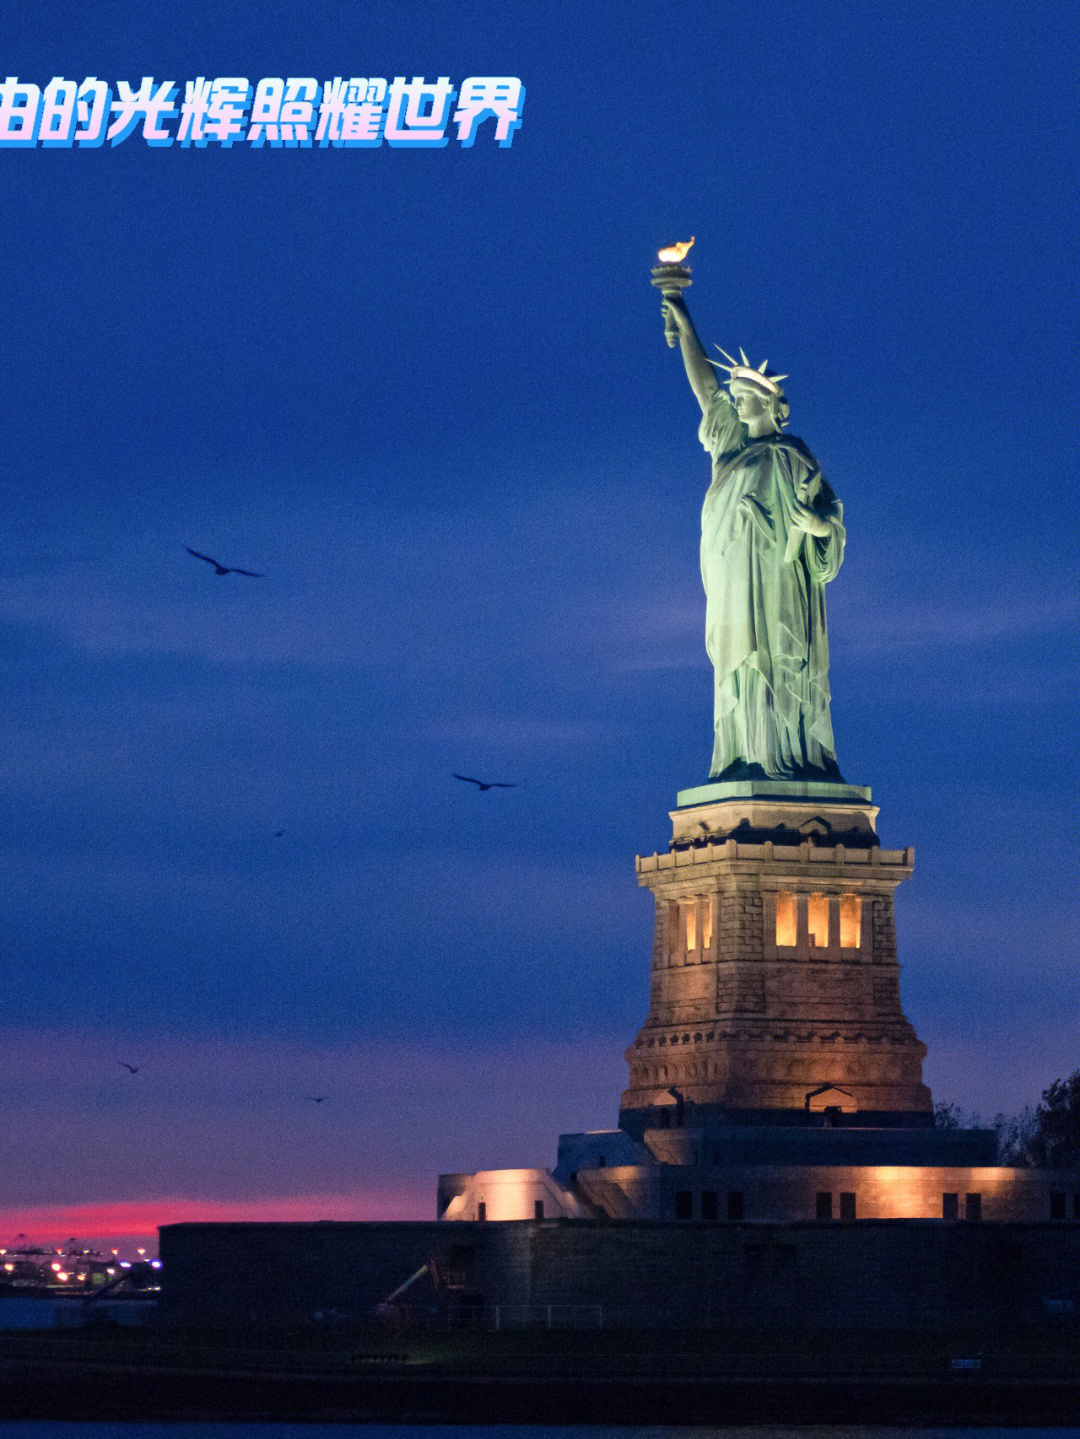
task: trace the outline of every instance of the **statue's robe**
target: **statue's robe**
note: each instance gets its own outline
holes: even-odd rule
[[[702,512],[701,568],[706,595],[706,647],[715,671],[713,777],[774,776],[839,780],[831,722],[824,585],[840,570],[845,542],[841,505],[823,479],[812,455],[799,439],[778,434],[750,440],[726,392],[721,389],[710,399],[698,435],[712,458],[712,478]],[[820,539],[790,526],[795,495],[829,523],[829,535]]]

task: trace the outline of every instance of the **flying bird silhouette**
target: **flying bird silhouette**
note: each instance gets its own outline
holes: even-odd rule
[[[453,772],[453,777],[460,780],[478,786],[479,792],[484,792],[496,787],[516,787],[516,783],[500,782],[484,782],[478,779]]]
[[[326,1100],[327,1096],[305,1096],[305,1100],[319,1104],[320,1104]]]
[[[279,830],[272,835],[273,838],[279,838],[284,837],[286,831],[282,830]]]
[[[129,1071],[133,1075],[138,1073],[141,1067],[132,1065],[124,1061],[117,1061],[120,1065]]]
[[[214,566],[217,575],[237,574],[249,577],[262,577],[262,572],[252,572],[241,568],[229,567],[224,566],[214,559],[198,552],[185,545],[185,548],[190,555]]]

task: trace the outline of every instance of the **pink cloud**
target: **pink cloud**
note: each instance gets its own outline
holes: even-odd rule
[[[10,1247],[17,1235],[25,1235],[34,1245],[61,1245],[73,1237],[102,1249],[117,1247],[127,1254],[141,1245],[155,1253],[159,1226],[181,1223],[239,1223],[410,1220],[434,1219],[432,1195],[428,1186],[423,1189],[376,1190],[346,1194],[289,1194],[252,1199],[227,1200],[179,1196],[94,1203],[49,1204],[0,1208],[0,1237]]]
[[[434,1219],[437,1175],[446,1171],[553,1164],[558,1133],[613,1124],[625,1073],[621,1040],[524,1041],[487,1046],[448,1042],[428,1046],[390,1042],[305,1044],[277,1039],[226,1040],[97,1032],[8,1032],[0,1049],[0,1096],[6,1117],[0,1136],[0,1244],[23,1232],[35,1241],[151,1234],[162,1223],[204,1219]],[[122,1070],[118,1059],[140,1065],[137,1076]]]

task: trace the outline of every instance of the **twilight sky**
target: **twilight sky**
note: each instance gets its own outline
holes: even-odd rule
[[[696,235],[690,305],[703,337],[788,373],[793,422],[846,507],[848,558],[828,592],[834,725],[845,778],[873,786],[884,843],[916,846],[916,876],[898,898],[904,1005],[930,1050],[925,1073],[936,1097],[989,1113],[1021,1108],[1080,1062],[1076,811],[1080,596],[1070,495],[1078,469],[1076,194],[1080,23],[1067,6],[1033,3],[688,5],[462,4],[114,3],[102,8],[47,0],[5,18],[3,73],[26,79],[298,75],[520,75],[528,96],[513,146],[406,150],[150,149],[137,134],[116,149],[0,151],[3,375],[0,409],[3,826],[0,1238],[143,1234],[174,1217],[430,1217],[438,1170],[553,1163],[558,1131],[612,1126],[625,1076],[622,1052],[646,1013],[652,899],[636,890],[632,855],[666,847],[675,792],[706,777],[712,704],[696,546],[708,466],[678,354],[667,349],[648,269],[658,244]],[[517,782],[482,796],[451,779],[453,769]],[[186,544],[265,577],[215,577]]]

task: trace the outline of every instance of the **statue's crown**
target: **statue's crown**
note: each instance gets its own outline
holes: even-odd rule
[[[755,385],[767,393],[782,399],[784,394],[779,382],[787,378],[787,375],[774,375],[767,373],[767,359],[757,369],[751,365],[744,350],[740,347],[741,364],[730,356],[718,344],[716,347],[724,357],[724,361],[709,360],[710,364],[728,371],[729,383],[734,380]]]

